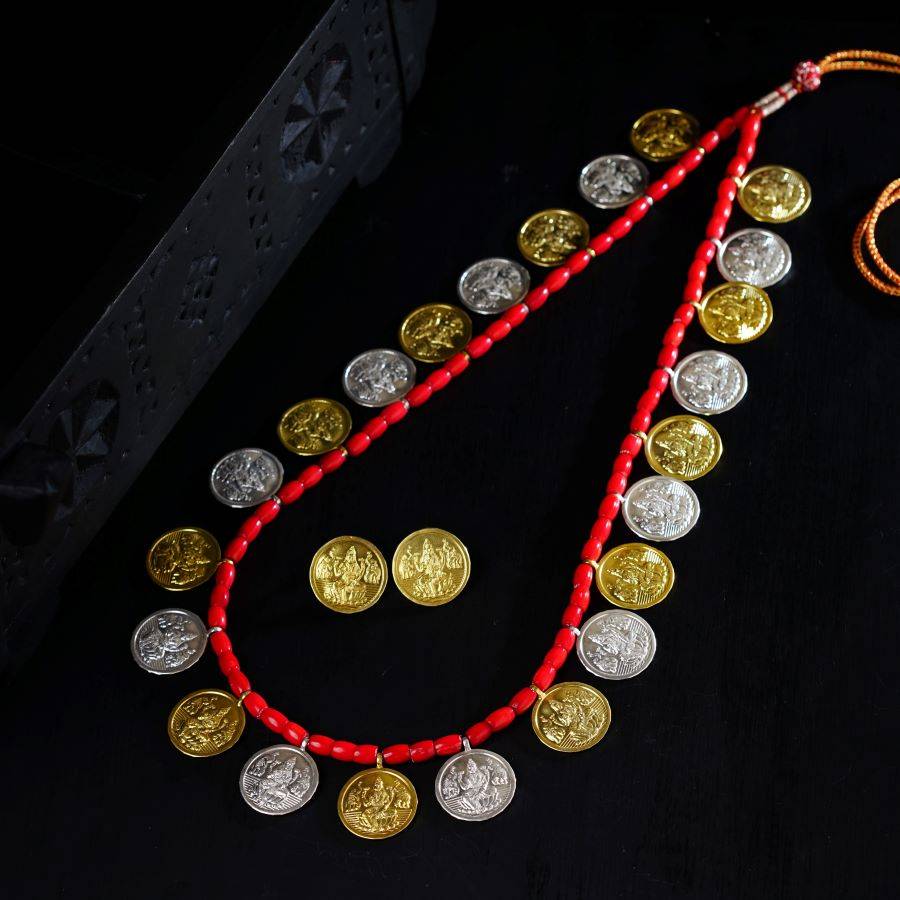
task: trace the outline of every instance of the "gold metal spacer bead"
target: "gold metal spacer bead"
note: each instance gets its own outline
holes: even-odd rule
[[[546,697],[546,693],[539,688],[534,684],[532,683],[529,687],[536,695],[541,701]]]
[[[592,259],[596,258],[597,255],[595,250],[591,247],[586,247],[585,250],[591,257]]]
[[[639,430],[635,430],[630,433],[634,436],[638,437],[642,442],[646,443],[648,439],[646,432]]]
[[[217,567],[227,562],[236,567],[236,564],[234,560],[224,555],[217,564]]]
[[[383,755],[381,751],[376,751],[376,768],[381,769],[384,767],[383,762]]]
[[[582,558],[582,563],[590,565],[596,572],[599,565],[597,561],[589,558]]]
[[[246,697],[252,691],[247,690],[242,692],[240,696],[237,701],[237,705],[241,708]]]

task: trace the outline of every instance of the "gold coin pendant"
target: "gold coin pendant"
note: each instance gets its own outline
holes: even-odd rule
[[[445,361],[465,348],[472,336],[472,322],[467,313],[457,306],[441,303],[434,303],[421,306],[409,313],[400,326],[399,339],[402,349],[415,360],[430,363]]]
[[[527,260],[538,265],[549,267],[560,265],[574,252],[584,248],[588,245],[590,234],[588,223],[579,215],[571,211],[562,209],[548,209],[531,215],[520,228],[517,239],[519,250]]]
[[[221,559],[220,547],[214,536],[204,529],[196,527],[181,527],[165,533],[154,542],[147,554],[146,563],[147,571],[154,582],[167,590],[176,591],[188,590],[205,582],[214,574]]]
[[[654,161],[667,161],[675,159],[692,147],[699,136],[699,125],[696,119],[689,114],[677,109],[656,109],[643,114],[633,125],[631,131],[631,142],[635,150],[647,159]]]
[[[773,318],[772,305],[767,293],[760,288],[741,282],[733,282],[720,285],[707,293],[701,301],[699,316],[702,327],[710,337],[722,343],[731,344],[747,343],[761,336],[769,327]]]
[[[537,700],[532,708],[531,722],[535,733],[541,742],[552,749],[562,752],[577,752],[591,748],[605,736],[611,722],[611,711],[608,701],[602,693],[591,686],[580,682],[562,682],[553,686]]]
[[[670,560],[661,550],[641,542],[633,542],[614,547],[601,558],[596,571],[596,582],[601,594],[611,603],[622,608],[634,610],[645,609],[662,601],[669,593],[674,583],[674,568]]]
[[[381,598],[387,584],[388,573],[386,561],[376,546],[367,540],[353,536],[340,536],[327,541],[314,555],[311,563],[309,577],[314,596],[326,607],[340,613],[356,613],[369,608]]]
[[[450,602],[461,593],[470,576],[471,562],[467,548],[455,535],[442,529],[427,528],[415,532],[403,539],[398,546],[392,561],[392,572],[395,583],[403,595],[415,603],[426,606],[438,606]]]
[[[174,746],[184,754],[194,757],[209,757],[223,752],[233,746],[241,736],[245,725],[245,713],[237,698],[227,692],[215,689],[202,689],[187,695],[171,711],[168,721],[168,735]]]
[[[363,770],[349,779],[340,792],[337,804],[339,818],[344,826],[356,836],[368,839],[382,839],[394,836],[406,828],[414,818],[418,804],[417,794],[410,780],[395,770],[379,767]]]
[[[691,415],[677,415],[665,419],[656,424],[649,433],[644,448],[648,463],[656,472],[684,481],[694,480],[710,472],[721,458],[722,442],[717,430],[705,420]]]
[[[811,200],[811,188],[806,178],[795,170],[780,165],[768,165],[753,170],[744,177],[738,195],[739,203],[746,213],[758,221],[777,224],[791,221],[802,215],[809,207]]]
[[[334,400],[326,398],[311,398],[302,401],[289,408],[282,416],[278,426],[278,436],[284,446],[292,452],[302,456],[315,455],[333,450],[340,446],[350,432],[352,424],[350,413],[344,405]]]

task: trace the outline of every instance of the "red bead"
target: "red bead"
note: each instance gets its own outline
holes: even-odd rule
[[[719,240],[723,235],[727,226],[727,220],[722,217],[713,217],[708,224],[705,233],[707,238],[714,240]]]
[[[381,437],[386,431],[389,424],[385,415],[379,415],[374,417],[363,425],[362,432],[369,436],[371,440],[375,440]],[[406,410],[405,404],[400,404]]]
[[[679,346],[683,341],[685,334],[685,327],[680,323],[674,323],[665,331],[663,338],[663,344],[667,346]]]
[[[744,157],[748,162],[751,161],[755,153],[756,142],[755,137],[749,137],[741,140],[738,146],[737,155]]]
[[[708,265],[716,257],[717,249],[717,245],[711,240],[707,239],[700,244],[694,254],[694,258],[702,261]]]
[[[554,639],[554,646],[560,647],[564,649],[568,652],[573,648],[575,641],[575,634],[569,628],[561,628],[558,631]]]
[[[630,475],[633,467],[633,461],[631,456],[620,452],[614,459],[612,466],[613,473],[620,473],[626,475]],[[653,385],[651,376],[651,387]],[[668,378],[667,373],[665,377]]]
[[[319,465],[311,465],[302,471],[298,479],[303,485],[305,489],[310,489],[320,482],[324,473],[322,469]]]
[[[330,755],[333,759],[341,761],[349,761],[353,760],[357,748],[356,744],[348,741],[335,741],[332,745]]]
[[[580,250],[572,254],[566,261],[566,265],[570,270],[571,274],[577,274],[584,270],[590,263],[593,257],[587,250]]]
[[[443,756],[451,755],[459,752],[462,748],[462,741],[461,736],[457,734],[453,734],[438,738],[434,742],[436,755]]]
[[[569,596],[570,605],[574,605],[583,610],[587,609],[590,603],[590,583],[573,588]]]
[[[670,187],[675,187],[681,184],[686,176],[688,170],[680,163],[673,166],[665,172],[663,177],[669,182]]]
[[[533,704],[536,698],[536,693],[529,687],[522,689],[515,694],[509,702],[509,706],[519,715],[527,711]]]
[[[249,542],[240,535],[229,542],[224,551],[224,556],[236,562],[240,562],[243,558],[249,546]]]
[[[504,312],[502,319],[508,322],[513,329],[521,324],[527,317],[530,311],[527,305],[520,303]]]
[[[729,219],[733,210],[733,204],[728,200],[719,199],[713,209],[713,217]]]
[[[482,334],[472,339],[467,346],[467,351],[472,358],[478,358],[484,355],[490,348],[493,342],[487,335]]]
[[[345,445],[348,452],[351,456],[356,457],[360,455],[371,445],[372,441],[371,437],[367,434],[363,432],[358,432],[353,435],[346,441]]]
[[[694,147],[681,156],[679,162],[684,166],[687,171],[692,171],[698,167],[702,161],[705,155],[704,151],[698,147]]]
[[[640,452],[642,445],[642,441],[638,436],[629,434],[623,440],[620,445],[620,452],[633,458]]]
[[[634,201],[626,208],[625,215],[634,222],[638,221],[644,217],[651,207],[653,201],[646,198],[648,197],[641,197]]]
[[[613,473],[608,480],[606,486],[606,491],[611,494],[624,493],[627,487],[628,479],[623,473]],[[658,392],[652,392],[654,396],[658,397]]]
[[[717,131],[713,130],[708,132],[702,136],[698,142],[699,146],[703,147],[705,151],[710,152],[718,146],[720,139],[720,137]]]
[[[218,656],[218,665],[221,672],[226,678],[234,672],[239,671],[239,662],[235,654],[229,650]]]
[[[413,387],[406,396],[410,406],[417,407],[425,403],[432,396],[432,388],[423,382]]]
[[[746,171],[749,162],[743,158],[735,158],[731,160],[726,168],[726,174],[740,178]]]
[[[540,285],[529,292],[529,293],[524,301],[531,311],[535,311],[543,305],[551,294],[545,285]]]
[[[243,704],[245,710],[252,716],[258,719],[268,705],[263,697],[259,693],[251,691],[244,699]]]
[[[724,199],[733,202],[737,194],[737,186],[734,180],[730,178],[726,178],[721,181],[717,190],[717,199]]]
[[[553,270],[545,279],[543,284],[551,293],[555,293],[565,286],[569,279],[572,271],[564,265]]]
[[[354,754],[353,761],[363,765],[371,766],[376,764],[378,749],[377,745],[368,744],[357,746]]]
[[[490,726],[485,722],[479,722],[467,729],[466,734],[472,747],[478,746],[486,741],[490,736],[492,732]]]
[[[501,318],[490,325],[486,328],[484,333],[494,342],[503,340],[512,330],[512,326]]]
[[[404,418],[408,413],[408,408],[406,404],[401,401],[396,401],[383,409],[380,418],[390,425],[395,424]],[[370,432],[366,432],[371,437],[375,437]],[[450,362],[452,363],[457,357],[454,357]],[[380,433],[384,434],[384,428]],[[454,371],[454,375],[459,374]],[[377,421],[373,418],[372,422]]]
[[[230,689],[235,696],[239,697],[245,692],[250,690],[250,682],[246,675],[238,669],[235,669],[227,676]]]
[[[456,377],[466,370],[469,364],[469,358],[467,354],[463,353],[458,353],[446,362],[446,367],[454,377]]]
[[[225,629],[227,618],[225,610],[222,606],[213,605],[208,609],[207,619],[207,623],[210,628],[217,627]]]
[[[675,317],[681,321],[686,326],[692,322],[695,316],[696,310],[690,303],[685,303],[680,305],[676,308]],[[666,376],[668,380],[668,375],[666,372]]]
[[[598,235],[590,241],[589,246],[598,255],[602,254],[609,250],[615,240],[608,230]]]
[[[644,431],[648,430],[652,422],[652,416],[649,412],[637,411],[632,417],[630,421],[629,428],[635,431]]]
[[[553,647],[545,655],[543,662],[558,670],[562,667],[568,658],[568,654],[566,650],[558,647]]]
[[[306,729],[296,723],[289,721],[282,730],[283,737],[290,743],[299,747],[308,733]]]
[[[280,502],[273,499],[269,499],[257,507],[255,511],[257,516],[264,524],[268,524],[276,518],[280,511]]]
[[[646,194],[656,202],[662,199],[669,191],[671,187],[667,179],[663,178],[652,183],[647,189]]]
[[[555,678],[557,670],[553,667],[546,664],[542,664],[533,676],[532,683],[540,689],[547,690],[551,685]]]
[[[445,366],[431,373],[427,378],[425,383],[431,388],[433,392],[443,390],[452,380],[452,374]]]
[[[616,241],[628,234],[634,224],[633,220],[626,215],[615,219],[608,227],[607,231]]]
[[[611,494],[607,494],[601,502],[599,509],[599,517],[612,519],[617,515],[621,505],[621,501],[618,496]]]
[[[687,278],[688,281],[696,281],[701,283],[705,280],[707,273],[707,264],[701,260],[695,258],[688,269]]]
[[[572,583],[573,588],[578,588],[582,589],[590,586],[593,580],[593,567],[586,563],[580,563],[576,568],[573,574]]]
[[[647,388],[640,397],[637,404],[637,409],[643,412],[652,413],[658,405],[661,398],[661,392],[651,388]],[[622,492],[625,488],[615,488],[614,491]]]
[[[309,736],[307,747],[309,751],[324,756],[330,756],[331,750],[334,744],[334,740],[326,736],[317,734],[313,734]]]
[[[294,502],[300,498],[304,492],[304,485],[299,480],[295,480],[283,485],[278,494],[283,504],[289,504]]]
[[[515,719],[515,710],[509,706],[505,706],[496,710],[487,716],[485,720],[494,733],[495,732],[502,730],[509,726]]]
[[[390,765],[397,764],[401,764],[409,761],[410,757],[410,747],[406,744],[397,744],[384,748],[382,755],[384,762]]]
[[[219,564],[216,571],[215,582],[217,586],[229,588],[233,585],[236,577],[236,567],[230,560],[224,559]]]
[[[673,368],[678,359],[679,353],[678,348],[672,347],[663,347],[659,353],[656,362],[658,366]]]
[[[280,734],[289,721],[285,715],[276,709],[270,707],[265,709],[259,717],[261,722],[273,732]]]
[[[688,281],[683,291],[682,298],[685,302],[689,303],[699,301],[703,294],[703,283],[699,279]]]
[[[347,454],[341,448],[337,448],[320,457],[319,464],[324,474],[328,474],[338,469],[346,462]]]
[[[602,551],[603,543],[599,538],[592,537],[583,545],[580,556],[584,559],[591,559],[595,561],[598,559]]]
[[[249,542],[255,541],[262,529],[264,524],[254,512],[242,523],[239,530],[239,534]]]
[[[435,746],[433,741],[429,740],[424,740],[410,745],[410,758],[413,763],[417,763],[426,761],[434,757],[435,753]]]
[[[230,599],[230,592],[228,588],[223,585],[216,584],[211,591],[210,604],[212,606],[219,606],[223,608],[228,606]]]

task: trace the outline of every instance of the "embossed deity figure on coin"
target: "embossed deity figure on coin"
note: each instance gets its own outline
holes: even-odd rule
[[[548,699],[542,707],[540,724],[545,737],[554,744],[564,748],[570,745],[578,745],[591,739],[602,725],[603,712],[596,707],[596,698],[591,692],[578,690],[573,688]]]
[[[216,564],[218,560],[212,547],[203,535],[193,530],[179,530],[172,533],[154,547],[151,559],[152,569],[172,587],[191,586],[204,578],[205,571]]]
[[[654,602],[666,589],[668,574],[665,564],[652,558],[648,554],[639,552],[619,555],[608,569],[609,576],[613,579],[617,598],[632,605],[639,606]]]
[[[435,548],[432,542],[426,538],[419,553],[414,552],[411,547],[407,549],[399,564],[400,575],[404,580],[413,579],[412,588],[416,595],[424,599],[434,599],[453,589],[453,578],[451,571],[463,568],[462,556],[444,539],[440,548]]]
[[[310,404],[297,409],[285,417],[284,426],[287,431],[304,436],[305,441],[310,443],[312,447],[330,448],[335,440],[345,429],[344,420],[341,409],[332,405],[320,404],[314,405]]]
[[[189,751],[200,752],[210,744],[217,748],[223,747],[229,743],[234,735],[237,726],[230,719],[230,708],[221,704],[215,697],[198,696],[181,706],[185,718],[176,726],[176,735],[180,744]]]
[[[646,658],[650,644],[650,638],[645,629],[636,626],[634,619],[620,613],[618,618],[609,618],[596,633],[589,634],[588,639],[595,647],[586,651],[587,657],[599,670],[610,673],[626,672],[640,664]]]
[[[401,810],[407,810],[411,807],[412,798],[404,788],[397,784],[386,786],[384,780],[379,776],[375,776],[371,783],[362,782],[346,796],[345,807],[348,813],[356,813],[355,820],[356,827],[362,831],[374,834],[394,831],[401,823]]]
[[[339,606],[352,607],[367,604],[369,600],[366,585],[378,586],[381,582],[382,575],[380,566],[372,553],[367,551],[364,558],[360,559],[356,546],[351,545],[342,557],[336,547],[332,547],[327,555],[317,562],[314,576],[324,584],[323,592],[326,599]]]
[[[440,357],[455,352],[466,339],[466,321],[453,311],[445,311],[433,307],[428,309],[427,313],[412,319],[404,336],[408,350],[414,357],[429,360],[436,355]]]
[[[265,456],[250,456],[246,454],[236,453],[231,455],[217,467],[216,476],[232,501],[249,501],[266,492],[270,475],[270,464]]]
[[[455,800],[460,811],[474,815],[492,811],[501,803],[500,787],[508,785],[509,779],[505,769],[488,761],[480,765],[472,758],[468,758],[462,766],[455,767],[448,772],[441,785],[441,793],[445,800]]]
[[[140,636],[138,643],[141,658],[150,663],[161,663],[165,669],[180,669],[187,660],[197,654],[201,636],[191,627],[191,623],[183,617],[175,617],[162,613],[153,620],[150,631]]]
[[[298,771],[296,767],[297,759],[294,755],[282,760],[274,753],[259,758],[248,770],[248,792],[251,798],[262,806],[273,809],[279,809],[297,799],[301,799],[310,788],[311,778],[309,768]]]

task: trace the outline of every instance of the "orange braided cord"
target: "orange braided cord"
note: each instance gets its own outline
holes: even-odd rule
[[[875,237],[875,229],[879,217],[884,210],[900,200],[900,179],[896,179],[888,185],[878,198],[874,206],[861,221],[854,232],[852,247],[853,259],[863,278],[876,289],[891,296],[900,296],[900,275],[887,263],[878,249]],[[870,268],[866,261],[863,249],[863,242],[878,269],[888,280],[886,281],[876,275]]]

